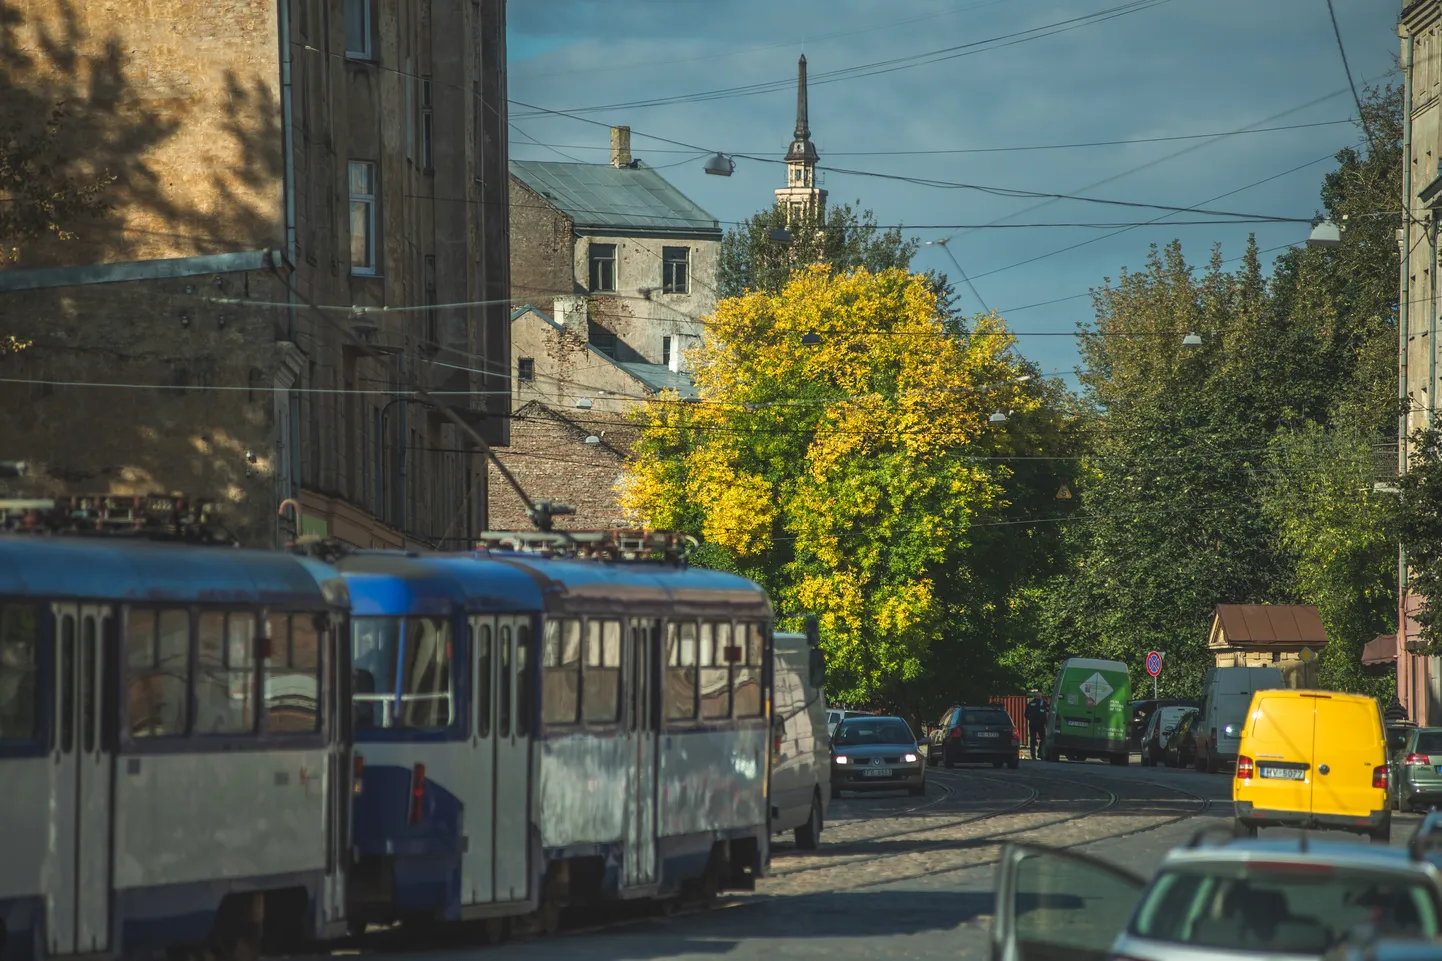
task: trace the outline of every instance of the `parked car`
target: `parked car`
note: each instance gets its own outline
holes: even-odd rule
[[[1019,765],[1020,738],[1010,717],[1001,706],[989,705],[976,707],[954,706],[947,709],[936,726],[929,733],[928,765],[944,764],[949,769],[960,763],[989,763],[998,768],[1005,765],[1015,770]]]
[[[844,719],[839,724],[832,739],[832,762],[830,786],[832,798],[840,797],[842,791],[889,790],[904,788],[912,795],[925,794],[926,766],[921,756],[921,746],[906,721],[898,717],[861,716]]]
[[[1134,751],[1140,751],[1144,733],[1147,729],[1151,719],[1162,707],[1187,707],[1196,708],[1201,705],[1193,700],[1177,698],[1158,698],[1132,700],[1129,705],[1129,719],[1127,729],[1129,748]]]
[[[1404,732],[1402,747],[1394,756],[1397,760],[1395,768],[1397,775],[1394,794],[1397,809],[1411,811],[1432,809],[1442,805],[1442,728],[1414,728]]]
[[[1164,706],[1152,713],[1147,721],[1147,725],[1139,738],[1140,763],[1144,766],[1154,766],[1161,762],[1165,753],[1167,742],[1181,720],[1196,709],[1185,706]]]
[[[1442,933],[1442,879],[1436,865],[1417,851],[1311,839],[1229,839],[1206,844],[1206,828],[1189,845],[1172,850],[1151,880],[1073,850],[1007,843],[998,866],[991,958],[1159,961],[1221,957],[1237,959],[1318,959],[1349,942],[1363,926],[1380,938],[1435,939]]]
[[[1188,710],[1178,721],[1164,748],[1163,763],[1169,767],[1179,768],[1192,765],[1196,756],[1196,743],[1194,728],[1200,717],[1199,710]]]
[[[814,633],[773,633],[773,754],[770,775],[771,827],[773,835],[791,831],[798,847],[812,851],[818,847],[830,800],[830,756],[824,693],[821,686],[824,679],[824,660]]]
[[[1374,842],[1385,843],[1390,839],[1391,813],[1388,766],[1381,708],[1373,697],[1327,691],[1297,690],[1259,690],[1254,694],[1240,736],[1233,788],[1236,827],[1254,835],[1259,828],[1272,825],[1339,830],[1367,834]]]
[[[834,736],[837,726],[842,720],[853,717],[868,717],[873,715],[869,712],[833,708],[827,710],[827,726],[829,735]]]
[[[1407,744],[1410,733],[1418,728],[1416,723],[1411,721],[1385,720],[1389,770],[1389,782],[1391,790],[1391,805],[1394,810],[1399,809],[1400,803],[1399,787],[1401,783],[1401,766],[1407,752]]]

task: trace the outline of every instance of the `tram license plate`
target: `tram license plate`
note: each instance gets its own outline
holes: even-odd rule
[[[1283,779],[1301,781],[1305,780],[1305,771],[1298,769],[1267,767],[1263,767],[1260,773],[1263,778]]]
[[[867,768],[864,772],[864,777],[891,777],[893,773],[892,768]]]

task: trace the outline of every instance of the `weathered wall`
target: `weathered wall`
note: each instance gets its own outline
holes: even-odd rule
[[[528,383],[513,377],[513,405],[516,410],[533,401],[544,403],[569,413],[581,399],[590,400],[592,413],[605,412],[617,420],[646,393],[642,385],[588,344],[586,327],[576,330],[574,325],[563,326],[539,316],[535,311],[528,311],[512,322],[512,372],[517,371],[521,357],[534,360],[535,378]]]
[[[616,244],[616,293],[590,294],[591,320],[611,331],[639,356],[620,359],[643,360],[650,363],[663,363],[663,337],[672,336],[673,351],[679,344],[683,352],[682,370],[690,367],[684,360],[684,351],[700,343],[705,327],[701,319],[716,307],[720,241],[598,235],[581,238],[575,245],[574,268],[577,284],[589,284],[590,243]],[[667,294],[662,292],[664,246],[686,247],[691,250],[691,279],[688,293]]]
[[[512,444],[497,454],[532,499],[550,498],[573,506],[577,513],[555,519],[556,527],[575,530],[632,526],[617,505],[615,486],[623,471],[624,455],[634,441],[634,430],[618,425],[616,415],[581,412],[562,414],[535,402],[518,409],[512,424]],[[494,530],[532,530],[520,501],[494,467],[490,465],[490,524]],[[596,434],[603,442],[597,445],[584,444],[587,434]]]
[[[511,199],[509,204],[511,293],[512,306],[516,309],[526,304],[537,307],[549,315],[553,313],[553,298],[583,292],[584,288],[576,286],[579,279],[584,284],[585,275],[575,275],[573,263],[575,243],[572,220],[519,180],[510,176]]]

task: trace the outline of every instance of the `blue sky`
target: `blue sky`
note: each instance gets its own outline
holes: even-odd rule
[[[906,177],[1191,207],[1247,186],[1208,207],[1250,213],[1308,218],[1319,209],[1318,188],[1336,150],[1359,141],[1354,108],[1324,0],[1151,0],[1150,6],[1039,38],[972,48],[969,55],[811,86],[809,120],[824,166]],[[737,222],[769,204],[785,167],[740,159],[732,178],[706,177],[698,153],[644,136],[650,134],[698,147],[780,160],[794,124],[794,85],[755,94],[650,106],[613,106],[794,78],[797,55],[805,50],[814,82],[824,73],[1006,36],[1128,4],[1123,0],[522,0],[509,4],[511,99],[561,112],[586,108],[588,123],[512,105],[511,153],[518,158],[606,162],[609,123],[633,127],[633,152],[722,221]],[[923,229],[957,224],[1147,221],[1161,212],[1060,200],[1029,211],[1038,201],[831,171],[823,179],[833,201],[855,201],[922,240],[946,239],[988,308],[997,309],[1020,334],[1022,350],[1049,371],[1066,372],[1076,363],[1074,325],[1090,315],[1089,289],[1143,263],[1150,243],[1179,238],[1193,263],[1205,261],[1214,242],[1235,258],[1252,230],[1263,249],[1305,240],[1306,224],[1154,226],[1097,239],[1109,231],[1087,228]],[[1397,3],[1387,0],[1333,0],[1357,84],[1395,80]],[[1230,137],[1068,148],[929,154],[901,151],[975,150],[1185,136],[1282,125],[1311,125]],[[957,273],[943,249],[923,246],[914,265]],[[963,309],[980,310],[978,299],[958,283]]]

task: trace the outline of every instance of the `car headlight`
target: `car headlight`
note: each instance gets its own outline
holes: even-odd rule
[[[833,760],[838,764],[845,764],[849,763],[849,758],[845,756],[838,756]]]
[[[1231,736],[1235,733],[1235,729],[1233,725],[1226,725],[1224,728],[1224,733],[1229,736]]]
[[[903,756],[903,761],[907,763],[913,763],[918,760],[918,756],[913,753],[908,753]]]

